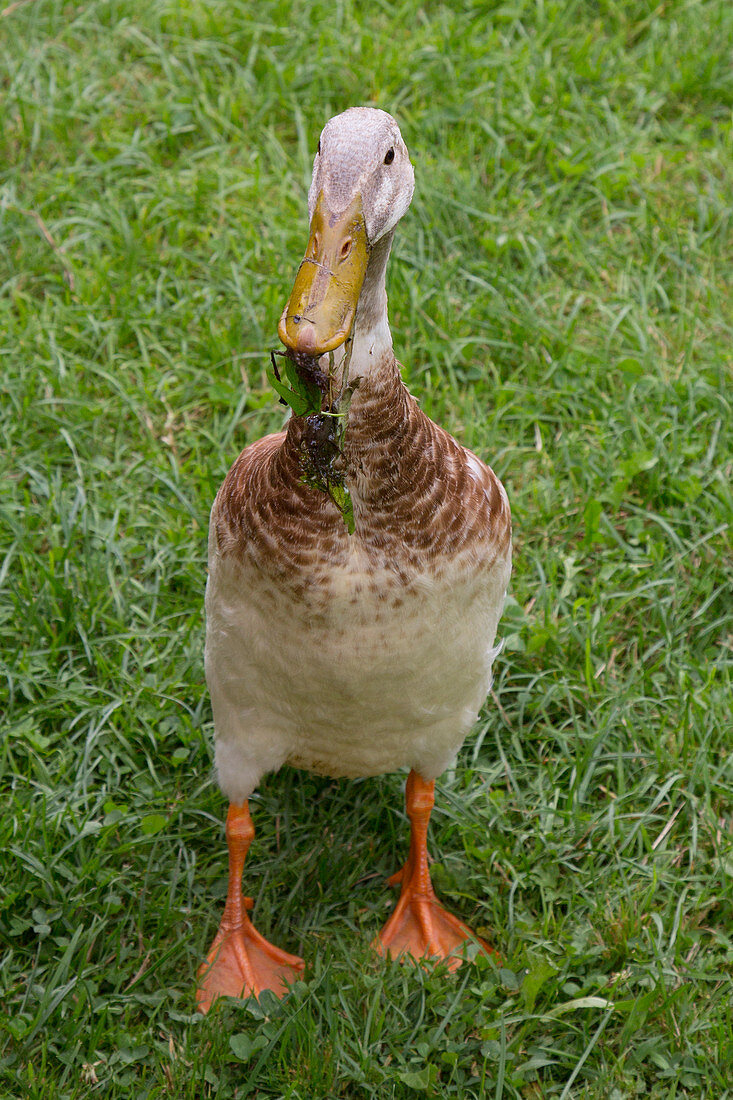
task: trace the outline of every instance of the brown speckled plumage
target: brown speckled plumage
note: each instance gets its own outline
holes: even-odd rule
[[[507,496],[493,472],[464,450],[450,435],[428,418],[400,380],[398,364],[393,361],[392,370],[361,384],[352,400],[345,442],[347,481],[354,502],[355,536],[372,562],[405,577],[425,571],[436,573],[466,554],[475,567],[491,568],[497,554],[506,554],[512,534]],[[219,493],[212,516],[220,552],[250,563],[265,575],[301,592],[311,568],[344,564],[349,554],[350,539],[339,510],[325,494],[304,484],[299,457],[304,421],[292,416],[287,431],[261,439],[243,451],[231,469]]]

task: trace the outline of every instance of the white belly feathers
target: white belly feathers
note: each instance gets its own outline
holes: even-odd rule
[[[247,577],[251,565],[213,553],[207,592],[206,668],[217,730],[216,760],[219,783],[232,802],[249,797],[262,775],[287,763],[333,777],[369,776],[405,767],[415,768],[426,780],[438,776],[449,764],[473,724],[489,689],[494,638],[508,580],[509,562],[499,562],[489,571],[462,568],[458,560],[437,576],[414,576],[406,582],[388,569],[368,568],[355,539],[353,552],[344,567],[321,572],[297,603],[260,575]]]

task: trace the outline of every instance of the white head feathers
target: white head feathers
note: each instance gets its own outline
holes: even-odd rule
[[[344,211],[357,193],[361,193],[363,213],[369,243],[373,244],[392,229],[408,209],[414,189],[414,173],[408,152],[395,119],[388,113],[375,108],[354,107],[330,119],[322,131],[314,161],[312,181],[309,192],[309,215],[312,219],[319,193],[323,192],[329,210],[334,214]]]

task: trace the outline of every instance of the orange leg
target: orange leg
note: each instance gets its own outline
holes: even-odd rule
[[[206,1013],[218,996],[244,998],[270,988],[279,998],[286,994],[288,984],[296,979],[304,968],[304,961],[273,946],[255,928],[244,910],[252,908],[253,900],[242,896],[241,883],[244,861],[254,835],[254,830],[247,802],[240,806],[230,803],[226,824],[226,833],[229,855],[228,893],[221,922],[206,960],[198,971],[197,1008]]]
[[[427,851],[427,832],[429,819],[434,803],[434,781],[426,782],[412,769],[406,783],[406,805],[411,824],[411,838],[409,855],[405,865],[388,880],[390,885],[401,883],[402,889],[396,908],[381,933],[375,947],[381,955],[398,956],[405,953],[417,959],[430,956],[442,959],[449,958],[448,967],[453,970],[460,966],[462,960],[457,952],[467,941],[476,943],[487,952],[493,951],[487,944],[474,934],[468,926],[443,908],[438,901],[433,889],[428,868]]]

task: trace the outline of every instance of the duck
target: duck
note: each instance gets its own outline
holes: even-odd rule
[[[490,688],[496,634],[511,572],[511,513],[505,489],[491,468],[427,416],[402,381],[389,326],[385,276],[394,234],[414,195],[414,170],[398,124],[388,112],[372,107],[352,107],[327,121],[318,141],[308,196],[309,240],[277,329],[290,363],[328,394],[319,423],[330,415],[339,432],[325,432],[344,489],[340,498],[309,476],[307,458],[319,444],[312,417],[293,411],[283,430],[251,442],[234,462],[216,496],[210,517],[206,597],[205,673],[213,710],[216,778],[229,805],[225,828],[228,851],[228,887],[221,923],[197,977],[197,1006],[205,1013],[220,996],[246,998],[270,990],[281,998],[304,971],[304,960],[267,941],[250,918],[252,900],[241,893],[246,857],[255,834],[248,802],[264,776],[286,765],[336,779],[366,778],[406,770],[405,804],[411,832],[406,862],[387,882],[400,886],[400,899],[374,944],[382,956],[461,965],[468,942],[492,950],[465,923],[442,906],[432,886],[426,840],[437,779],[453,761],[476,720]]]

